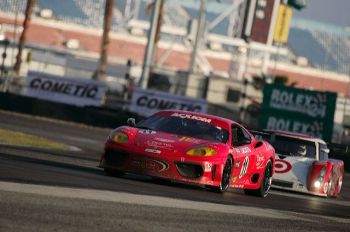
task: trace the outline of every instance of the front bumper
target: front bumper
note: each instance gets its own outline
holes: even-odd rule
[[[105,152],[102,154],[99,167],[106,169],[114,170],[133,173],[146,175],[166,179],[203,185],[219,186],[221,179],[221,175],[223,168],[223,161],[220,159],[216,159],[213,157],[191,157],[186,155],[172,154],[151,154],[139,150],[129,151],[129,149],[125,149],[113,147],[106,147]]]

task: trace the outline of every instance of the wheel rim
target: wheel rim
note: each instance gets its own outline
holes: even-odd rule
[[[271,186],[272,180],[271,166],[269,163],[266,168],[265,173],[263,185],[264,196],[265,194],[266,196]]]
[[[343,176],[339,177],[338,184],[338,189],[337,187],[338,193],[339,194],[340,193],[342,185],[342,177]]]
[[[230,177],[232,168],[231,161],[231,159],[227,159],[226,163],[225,164],[222,176],[221,186],[220,186],[223,191],[227,189],[229,186]]]

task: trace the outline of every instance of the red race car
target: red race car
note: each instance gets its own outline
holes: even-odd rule
[[[101,158],[99,166],[109,175],[122,175],[126,172],[148,175],[157,178],[203,185],[214,191],[223,192],[230,187],[243,189],[246,194],[264,197],[268,194],[271,184],[272,176],[274,172],[275,153],[273,148],[268,142],[257,140],[243,127],[237,123],[228,119],[205,114],[175,110],[168,110],[159,112],[136,124],[134,119],[128,119],[128,126],[119,127],[112,131],[105,144],[105,150]]]
[[[287,190],[289,190],[327,197],[338,197],[341,190],[344,173],[344,163],[342,160],[330,159],[328,157],[329,149],[326,143],[321,139],[315,138],[305,135],[281,131],[272,131],[256,132],[252,131],[252,133],[256,135],[257,138],[264,139],[273,145],[276,151],[275,174],[272,183],[272,187]]]

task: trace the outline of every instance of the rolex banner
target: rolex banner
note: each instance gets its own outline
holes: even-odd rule
[[[337,94],[328,92],[320,92],[277,85],[265,85],[264,90],[264,94],[262,110],[262,114],[260,118],[260,125],[261,129],[279,130],[287,131],[311,135],[312,136],[322,138],[327,141],[331,141],[333,129],[334,116],[336,104]]]

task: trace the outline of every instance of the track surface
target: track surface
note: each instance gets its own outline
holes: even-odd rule
[[[0,128],[15,130],[45,137],[80,148],[80,151],[47,151],[5,146],[0,146],[0,231],[46,231],[50,230],[71,231],[120,230],[143,231],[184,231],[193,230],[197,231],[230,230],[250,231],[254,230],[277,231],[347,231],[350,225],[350,174],[345,176],[341,197],[337,199],[327,199],[306,195],[273,190],[267,198],[263,199],[244,195],[241,190],[231,190],[223,194],[208,192],[204,188],[176,183],[166,184],[155,183],[150,178],[134,175],[118,178],[106,176],[103,171],[96,167],[103,148],[103,143],[109,130],[43,119],[0,111]]]

